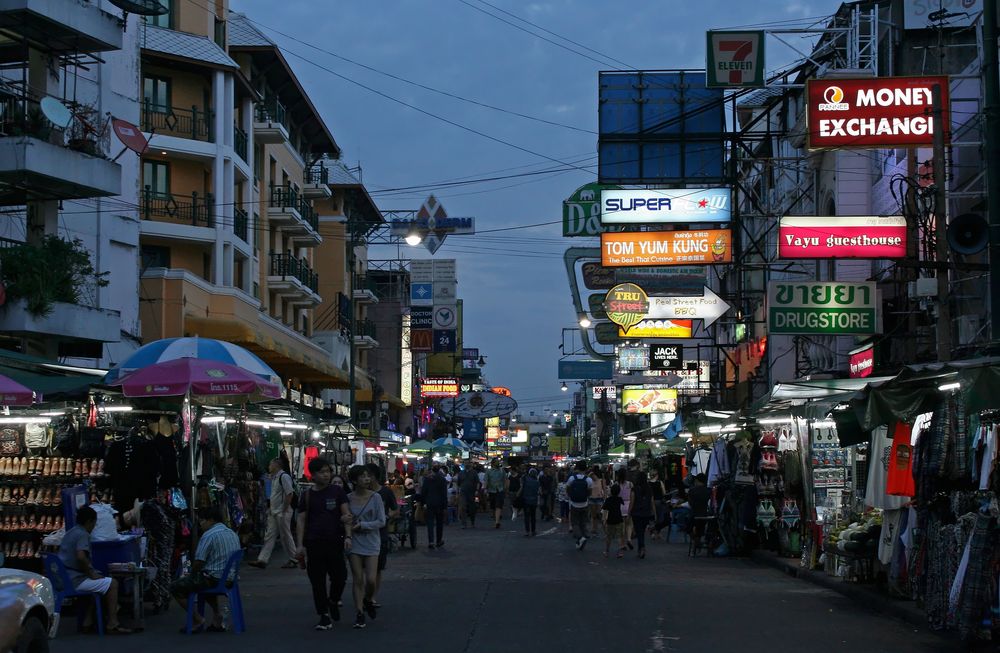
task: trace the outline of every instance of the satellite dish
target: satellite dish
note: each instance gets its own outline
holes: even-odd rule
[[[141,155],[144,153],[148,146],[148,142],[140,128],[133,124],[123,120],[113,117],[111,121],[113,131],[121,142],[129,149]]]
[[[68,127],[72,119],[72,113],[64,104],[57,99],[51,96],[45,96],[40,102],[40,107],[43,114],[53,125],[60,128],[64,128]]]
[[[160,0],[110,0],[112,4],[120,8],[125,12],[145,16],[157,16],[167,14],[170,10],[158,1]]]

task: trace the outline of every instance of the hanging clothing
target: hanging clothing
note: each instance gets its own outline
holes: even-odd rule
[[[911,444],[911,426],[904,422],[899,422],[894,425],[892,445],[887,472],[887,484],[886,491],[887,495],[911,497],[915,494],[915,487],[912,470],[913,448]]]
[[[166,489],[174,487],[178,484],[179,473],[178,470],[178,454],[173,436],[165,436],[161,435],[153,438],[153,446],[159,461],[159,489]]]
[[[747,485],[755,483],[754,464],[753,465],[754,444],[749,441],[743,440],[733,444],[736,454],[734,482],[738,484]]]
[[[892,447],[892,442],[889,438],[885,427],[880,427],[872,432],[872,440],[869,449],[869,466],[865,502],[865,506],[886,510],[893,510],[901,508],[909,502],[909,497],[888,496],[886,492],[889,463]]]
[[[692,469],[692,473],[696,475],[701,474],[707,474],[709,469],[711,454],[709,450],[699,448],[693,452],[691,465]]]
[[[133,507],[135,499],[146,500],[155,496],[160,469],[159,458],[151,442],[137,436],[129,436],[121,440],[114,441],[109,448],[104,471],[109,475],[114,498],[114,507],[123,512]]]
[[[730,463],[727,450],[727,442],[720,437],[714,444],[712,449],[710,462],[708,470],[708,485],[712,487],[719,479],[728,477],[731,473]]]
[[[898,509],[894,510],[889,510],[884,512],[881,532],[878,549],[878,559],[884,565],[889,565],[892,560],[899,536],[901,520],[906,509]]]
[[[150,500],[144,502],[140,511],[142,525],[147,535],[147,561],[158,570],[147,588],[147,598],[158,610],[165,610],[172,603],[170,587],[173,580],[171,567],[175,538],[175,524],[165,509],[158,501]]]

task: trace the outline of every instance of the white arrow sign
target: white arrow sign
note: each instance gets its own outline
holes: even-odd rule
[[[649,297],[649,308],[645,319],[668,319],[672,320],[689,319],[704,319],[704,326],[708,327],[729,310],[731,307],[708,287],[704,287],[704,294],[700,297]]]

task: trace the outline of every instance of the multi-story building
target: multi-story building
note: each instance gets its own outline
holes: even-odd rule
[[[322,156],[339,157],[340,148],[277,46],[241,15],[230,12],[225,4],[171,3],[171,12],[147,24],[142,47],[142,125],[151,142],[142,162],[142,290],[144,339],[200,334],[245,345],[274,367],[291,390],[317,397],[328,387],[346,387],[350,375],[323,347],[314,342],[316,309],[321,305],[322,276],[316,263],[317,248],[336,234],[322,228],[316,203],[331,200],[333,189],[306,173]],[[343,266],[343,256],[329,263]]]
[[[0,310],[0,335],[4,347],[52,358],[61,357],[85,365],[110,365],[120,360],[139,345],[137,178],[136,156],[111,135],[108,115],[134,124],[139,121],[137,65],[141,20],[132,14],[123,22],[121,10],[106,2],[45,2],[33,0],[13,0],[0,4],[0,24],[4,64],[0,79],[0,201],[6,214],[0,224],[0,242],[6,262],[7,301]]]

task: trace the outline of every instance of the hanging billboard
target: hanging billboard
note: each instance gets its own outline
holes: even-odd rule
[[[768,330],[770,334],[801,335],[869,335],[877,332],[876,290],[874,282],[853,283],[845,282],[778,282],[768,283]]]
[[[869,344],[864,347],[853,351],[849,353],[849,378],[864,378],[872,375],[874,368],[874,344]]]
[[[420,395],[424,398],[431,398],[454,397],[459,394],[459,386],[458,379],[454,378],[422,378],[420,381]]]
[[[675,338],[691,338],[693,331],[693,320],[644,319],[630,328],[627,335],[628,339]],[[618,333],[619,337],[627,336],[620,327]]]
[[[678,395],[677,390],[659,386],[624,386],[621,393],[622,414],[635,414],[676,413],[678,403],[677,399]]]
[[[765,31],[707,31],[707,69],[708,75],[707,86],[711,88],[744,88],[765,86],[765,76],[764,53]]]
[[[618,368],[623,371],[639,371],[649,369],[649,351],[648,347],[642,346],[624,346],[615,348],[618,362]]]
[[[563,203],[563,219],[562,224],[564,237],[596,237],[601,233],[602,229],[600,213],[600,195],[605,189],[617,187],[591,183],[580,187],[568,198]]]
[[[602,267],[693,265],[706,265],[732,262],[732,232],[728,229],[712,230],[687,230],[669,231],[601,233]]]
[[[817,259],[850,258],[864,259],[901,258],[906,257],[907,241],[907,222],[904,216],[832,216],[828,217],[784,216],[779,219],[778,256],[782,259]]]
[[[933,116],[933,88],[940,87],[942,106],[941,122],[947,139],[949,120],[949,88],[947,75],[921,77],[879,77],[873,78],[807,79],[808,148],[871,148],[932,146],[937,125]]]
[[[731,191],[727,188],[709,188],[705,189],[610,189],[601,191],[600,218],[602,224],[660,224],[683,223],[728,223],[731,219]]]

